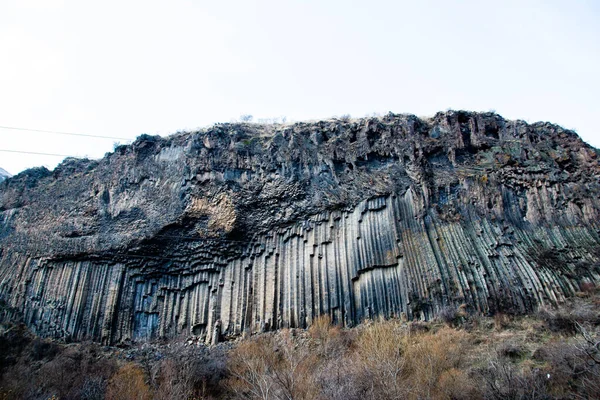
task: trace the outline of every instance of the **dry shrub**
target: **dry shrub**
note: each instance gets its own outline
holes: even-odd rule
[[[316,388],[311,379],[316,360],[308,351],[307,347],[297,346],[289,333],[284,332],[282,342],[278,344],[273,335],[264,335],[244,341],[229,353],[228,368],[230,376],[224,383],[236,398],[266,399],[310,399],[315,397]]]
[[[229,390],[233,392],[238,398],[265,399],[269,398],[274,390],[274,381],[271,374],[277,363],[277,356],[273,350],[273,341],[271,337],[265,335],[257,338],[252,338],[244,341],[229,353],[228,368],[230,377],[225,383]]]
[[[511,319],[508,315],[504,313],[499,312],[495,314],[494,315],[494,325],[495,329],[499,331],[505,329],[509,327],[511,323]]]
[[[322,341],[326,341],[329,337],[330,331],[332,328],[331,316],[327,315],[322,315],[314,319],[308,330],[311,337],[316,340]]]
[[[22,349],[21,353],[0,380],[0,392],[11,392],[10,398],[30,399],[57,397],[64,400],[77,399],[103,399],[107,379],[116,371],[115,363],[102,357],[97,357],[97,346],[84,343],[66,346],[50,342],[34,339]]]
[[[117,372],[109,381],[106,392],[106,400],[120,400],[124,399],[139,400],[147,400],[151,399],[151,394],[149,386],[146,383],[144,373],[140,367],[132,363],[127,363],[117,371]]]
[[[174,342],[167,346],[147,345],[131,348],[128,354],[143,370],[155,399],[167,399],[176,398],[191,399],[222,398],[222,389],[220,384],[226,373],[226,351],[225,346],[210,347],[189,345],[182,342]]]
[[[481,396],[477,387],[477,383],[463,370],[455,368],[451,368],[442,372],[439,377],[434,392],[434,398],[441,399],[476,399]]]
[[[36,374],[30,366],[20,363],[15,365],[14,365],[5,372],[2,377],[2,381],[0,385],[0,400],[5,398],[8,400],[33,398],[36,392],[39,392],[37,384]]]
[[[484,399],[499,400],[522,400],[529,399],[533,400],[550,399],[550,395],[548,391],[547,375],[540,370],[535,368],[530,368],[527,364],[522,367],[516,365],[505,359],[499,359],[491,356],[486,365],[478,369],[474,373],[482,387]]]
[[[90,376],[86,377],[80,390],[79,397],[82,400],[103,400],[105,395],[107,383],[106,380],[99,376]]]
[[[378,323],[365,328],[356,341],[356,367],[363,372],[357,374],[363,380],[362,389],[369,398],[404,398],[408,399],[431,398],[445,399],[472,398],[477,394],[475,383],[461,369],[467,344],[467,333],[444,327],[436,333],[406,333],[399,324],[392,321]]]
[[[430,327],[428,323],[420,321],[411,321],[408,325],[409,333],[413,334],[424,333],[430,331]]]
[[[585,330],[579,335],[573,338],[564,338],[551,341],[535,351],[533,358],[546,366],[545,371],[550,375],[549,382],[552,395],[557,398],[600,398],[600,360],[597,345],[599,339],[597,335],[590,334]]]
[[[585,282],[580,284],[580,291],[589,295],[597,293],[598,289],[597,287],[594,283],[590,282]]]
[[[320,366],[316,371],[313,380],[317,383],[320,395],[316,398],[322,399],[341,400],[361,400],[366,398],[372,385],[370,385],[364,373],[366,370],[359,365],[354,357],[345,356],[324,359]]]
[[[172,359],[166,359],[159,364],[158,379],[157,377],[158,384],[154,394],[154,400],[185,399],[192,397],[194,390],[192,376],[187,370],[189,367],[188,363],[178,362]]]
[[[517,360],[524,357],[527,353],[527,349],[523,345],[523,344],[518,342],[514,340],[507,340],[500,343],[496,350],[498,356],[507,358],[513,360]]]
[[[533,355],[533,359],[541,364],[546,365],[545,371],[551,378],[549,383],[552,394],[556,397],[566,397],[572,390],[571,383],[578,379],[578,376],[585,372],[586,367],[585,363],[578,355],[575,347],[563,339],[559,341],[552,341],[542,346],[535,351]]]
[[[322,359],[333,358],[341,358],[352,344],[354,336],[354,331],[342,330],[339,326],[331,324],[331,319],[328,315],[323,315],[314,320],[313,324],[309,328],[308,333],[312,340],[310,344],[314,345],[314,349],[316,356]]]
[[[553,332],[567,334],[571,335],[576,333],[576,324],[574,320],[571,315],[563,310],[552,310],[548,308],[544,308],[538,312],[537,317],[543,321],[548,329]]]
[[[444,308],[438,313],[438,318],[447,325],[451,327],[458,327],[463,325],[466,321],[468,316],[466,304],[461,304],[458,308],[450,306]]]
[[[461,369],[467,361],[464,357],[468,347],[468,334],[464,332],[445,327],[433,334],[412,335],[407,347],[405,356],[410,367],[411,382],[415,385],[415,390],[410,397],[415,398],[472,398],[476,393],[476,385]]]
[[[453,307],[446,307],[442,309],[441,309],[439,313],[438,314],[438,318],[447,325],[450,326],[455,326],[457,319],[457,310]]]
[[[353,363],[354,359],[349,356],[353,347],[356,334],[356,330],[343,330],[338,326],[331,324],[331,319],[327,316],[320,316],[309,329],[309,335],[311,339],[308,343],[308,349],[313,356],[311,359],[314,363],[314,367],[311,372],[310,382],[311,388],[310,393],[318,398],[348,400],[364,398],[364,394],[358,383],[361,379],[356,375],[358,370]]]
[[[486,323],[488,319],[486,319],[480,315],[476,314],[473,314],[469,315],[463,326],[463,327],[466,331],[471,332],[476,331],[476,330],[485,328]]]
[[[555,333],[559,333],[573,335],[577,333],[577,326],[585,324],[596,325],[600,324],[600,315],[596,298],[593,295],[592,298],[574,298],[564,304],[552,309],[547,307],[542,308],[537,312],[537,317],[544,322],[548,329]]]
[[[226,375],[227,371],[226,362],[227,364],[227,352],[222,348],[211,348],[209,351],[201,352],[194,348],[190,349],[186,367],[182,369],[184,379],[188,379],[192,382],[194,390],[194,399],[222,398],[222,392],[221,382]],[[176,354],[171,356],[177,362],[181,360]]]
[[[289,331],[282,332],[282,341],[278,348],[279,356],[277,368],[275,371],[275,380],[279,388],[278,397],[285,399],[311,399],[315,397],[316,391],[316,387],[312,378],[313,370],[318,360],[316,356],[310,352],[308,347],[302,345],[295,342],[291,336]],[[339,328],[332,331],[339,332]],[[330,339],[329,343],[334,342]]]
[[[33,361],[39,361],[45,359],[51,360],[58,354],[59,350],[59,346],[55,343],[48,340],[44,340],[37,338],[32,341],[30,355]]]
[[[358,375],[362,377],[363,390],[372,396],[384,398],[400,398],[408,396],[412,389],[411,381],[407,380],[408,374],[407,360],[404,356],[408,344],[407,337],[400,332],[400,325],[393,321],[383,321],[365,327],[356,340],[356,366],[359,370]]]
[[[14,324],[4,325],[0,325],[0,374],[7,368],[13,365],[17,362],[19,357],[24,350],[31,342],[31,335],[24,324]]]
[[[76,387],[80,386],[85,378],[81,372],[79,363],[80,359],[76,349],[70,349],[57,356],[52,360],[43,364],[39,370],[37,377],[37,385],[42,388],[61,397],[66,397],[73,398],[71,391]]]
[[[490,352],[484,351],[480,352],[480,361],[472,365],[483,364],[483,367],[478,367],[473,370],[473,377],[482,384],[484,399],[543,399],[556,398],[560,399],[581,398],[600,398],[600,366],[590,361],[588,353],[578,345],[584,343],[583,338],[575,337],[554,336],[550,341],[539,346],[531,356],[527,349],[531,342],[518,342],[516,338],[507,339]]]

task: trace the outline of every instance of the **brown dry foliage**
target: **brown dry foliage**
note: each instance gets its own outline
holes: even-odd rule
[[[313,320],[308,330],[310,337],[316,340],[323,341],[329,340],[330,332],[333,326],[331,322],[331,317],[328,315],[321,315]]]
[[[364,380],[372,384],[367,390],[371,398],[404,398],[408,399],[429,398],[443,399],[448,398],[474,398],[476,384],[460,368],[464,366],[464,354],[467,348],[467,333],[444,327],[435,333],[406,333],[397,322],[390,321],[378,323],[368,327],[361,333],[356,343],[358,363],[355,364],[364,370]]]
[[[232,393],[239,398],[274,399],[314,399],[313,386],[309,381],[311,374],[311,368],[315,363],[315,356],[309,353],[308,348],[301,346],[297,346],[288,331],[282,334],[282,340],[278,343],[273,336],[269,335],[253,338],[243,342],[230,352],[228,363],[230,376],[225,383]]]
[[[149,386],[146,384],[144,373],[140,367],[132,363],[127,363],[117,371],[117,372],[110,380],[106,392],[106,400],[120,400],[124,399],[139,400],[149,400],[152,398]]]
[[[343,329],[332,324],[328,316],[317,318],[309,330],[284,330],[214,347],[154,344],[124,349],[101,348],[92,344],[62,345],[40,340],[25,332],[12,330],[0,338],[0,371],[0,399],[108,399],[200,399],[223,398],[268,399],[331,399],[338,400],[383,399],[543,399],[600,398],[600,319],[598,315],[599,293],[591,292],[559,308],[543,310],[535,317],[513,315],[488,318],[462,314],[460,324],[454,322],[461,309],[448,311],[448,319],[441,322],[369,321],[354,329]]]

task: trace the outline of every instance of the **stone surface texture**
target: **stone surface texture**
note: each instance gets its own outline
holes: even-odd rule
[[[142,135],[132,145],[119,147],[99,161],[67,159],[53,171],[33,168],[0,183],[0,298],[7,305],[5,318],[20,318],[40,336],[114,343],[194,335],[212,343],[227,336],[288,327],[307,327],[316,316],[330,314],[334,321],[349,327],[367,318],[405,316],[411,319],[431,319],[446,308],[466,304],[469,312],[487,314],[499,311],[530,312],[540,306],[559,303],[582,289],[582,285],[600,282],[600,164],[595,149],[581,141],[575,133],[552,124],[505,120],[497,114],[447,111],[428,119],[390,113],[384,117],[352,120],[341,119],[284,125],[222,124],[197,132],[183,132],[164,138]]]

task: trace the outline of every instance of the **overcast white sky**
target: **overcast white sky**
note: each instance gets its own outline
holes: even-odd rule
[[[353,1],[310,0],[306,1],[174,1],[0,0],[0,126],[72,132],[127,138],[133,138],[142,133],[165,134],[252,114],[255,118],[285,116],[293,120],[313,119],[345,114],[359,117],[369,113],[389,111],[427,116],[448,108],[481,111],[495,110],[508,119],[548,120],[576,130],[587,142],[600,147],[598,120],[600,105],[600,1],[593,0]],[[0,149],[99,157],[113,148],[114,139],[96,139],[0,129]],[[53,168],[62,158],[0,152],[0,166],[14,174],[28,167],[43,165]]]

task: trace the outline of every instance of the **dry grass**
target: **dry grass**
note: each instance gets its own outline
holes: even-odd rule
[[[144,373],[141,368],[132,363],[127,363],[117,371],[117,373],[110,379],[106,392],[106,400],[120,400],[124,399],[139,400],[147,400],[151,399],[150,387],[146,383]]]
[[[277,342],[273,336],[266,335],[244,341],[231,351],[228,364],[230,377],[226,380],[225,384],[236,398],[277,399],[310,399],[315,398],[314,387],[309,380],[311,376],[311,370],[316,361],[315,356],[309,353],[308,348],[297,346],[288,331],[282,333],[281,341]]]
[[[543,399],[600,398],[600,326],[597,309],[600,296],[595,292],[587,292],[558,309],[543,310],[536,316],[497,315],[493,318],[469,316],[460,308],[447,310],[446,317],[429,323],[398,320],[367,322],[353,329],[343,329],[332,324],[327,316],[317,318],[308,330],[286,330],[256,336],[212,348],[189,346],[144,347],[136,350],[105,349],[88,344],[66,346],[39,340],[21,330],[11,330],[9,336],[0,336],[3,346],[0,350],[0,399],[101,399],[108,398],[169,399],[173,398],[194,399],[229,398],[261,399]]]

